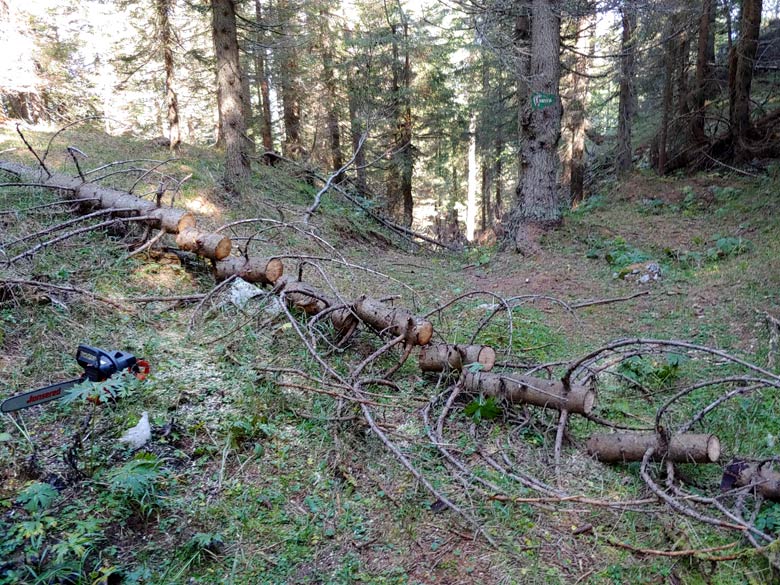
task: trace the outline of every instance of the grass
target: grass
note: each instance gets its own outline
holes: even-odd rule
[[[576,507],[567,509],[500,502],[483,496],[469,500],[428,439],[418,408],[443,388],[436,378],[423,377],[411,360],[397,374],[398,394],[383,401],[383,424],[431,481],[477,514],[488,533],[511,545],[498,551],[473,538],[410,477],[357,418],[339,421],[333,399],[286,386],[287,377],[262,371],[262,366],[293,367],[316,373],[318,369],[284,321],[269,324],[260,301],[241,312],[229,304],[211,307],[187,332],[192,308],[160,303],[118,310],[71,295],[56,298],[39,293],[0,298],[0,366],[4,396],[78,374],[73,353],[79,341],[129,351],[152,361],[153,375],[143,384],[128,384],[123,400],[103,405],[59,401],[0,420],[0,560],[0,583],[43,583],[76,575],[77,583],[110,583],[114,573],[128,583],[572,583],[656,583],[665,578],[687,583],[771,583],[765,561],[754,555],[713,566],[694,559],[646,558],[608,545],[608,538],[658,549],[717,546],[733,537],[677,517]],[[489,292],[508,296],[548,294],[569,301],[627,295],[638,290],[635,284],[612,278],[617,267],[642,259],[659,261],[664,275],[647,296],[629,302],[586,308],[573,317],[556,304],[531,300],[513,310],[511,341],[506,313],[498,313],[476,338],[505,352],[498,360],[553,362],[583,354],[611,339],[627,336],[683,338],[723,348],[763,365],[768,352],[767,337],[756,311],[778,311],[780,276],[776,178],[755,180],[707,175],[673,181],[639,173],[570,214],[563,228],[547,236],[542,257],[526,259],[488,248],[457,255],[411,254],[389,246],[384,235],[365,215],[328,196],[312,222],[325,243],[292,230],[267,229],[253,239],[253,251],[339,257],[396,277],[416,292],[376,275],[335,263],[325,265],[329,278],[344,295],[401,293],[398,303],[424,312],[466,291],[482,291],[433,316],[435,329],[449,341],[465,342],[495,307]],[[207,291],[213,285],[207,265],[185,267],[168,255],[123,260],[126,241],[122,234],[94,233],[47,250],[15,270],[39,280],[76,284],[109,297]],[[246,216],[288,222],[311,201],[314,190],[282,169],[259,168],[250,197],[234,203],[212,189],[220,164],[211,151],[186,149],[176,174],[193,173],[180,198],[211,212],[202,221],[211,226]],[[476,462],[477,445],[470,429],[486,446],[512,436],[518,469],[552,482],[551,457],[556,421],[549,413],[535,412],[533,424],[517,427],[522,410],[502,408],[498,417],[469,415],[466,402],[452,410],[447,436],[465,458]],[[632,361],[618,378],[600,387],[599,414],[631,424],[651,416],[677,385],[719,372],[717,364],[680,361],[668,354]],[[733,401],[710,418],[707,429],[720,435],[728,455],[774,456],[778,397],[767,393]],[[636,465],[606,466],[594,463],[575,446],[566,446],[564,488],[605,497],[641,497],[646,493]],[[79,131],[79,148],[106,161],[149,156],[149,144]],[[72,217],[63,211],[2,216],[4,240]],[[142,410],[149,411],[156,435],[149,447],[135,454],[116,442],[122,430],[136,424]],[[362,332],[347,352],[333,354],[333,366],[342,372],[377,348],[375,335]],[[0,210],[54,201],[54,194],[33,189],[0,190]],[[680,422],[723,391],[715,387],[692,394],[673,417]],[[533,495],[487,465],[477,474],[515,495]],[[680,471],[712,492],[721,470],[683,467]],[[764,507],[759,520],[771,531],[779,527],[776,505]],[[594,424],[572,420],[571,433],[580,439],[597,429]],[[307,267],[304,278],[327,290],[323,277]],[[18,146],[14,136],[3,130],[0,147]],[[592,524],[595,532],[574,536],[571,527]],[[74,471],[65,457],[79,437]],[[39,148],[49,138],[30,132],[31,142]],[[259,230],[255,224],[233,234],[247,237]],[[68,164],[55,148],[52,166]],[[646,400],[631,379],[653,391]],[[375,371],[391,365],[389,356]]]

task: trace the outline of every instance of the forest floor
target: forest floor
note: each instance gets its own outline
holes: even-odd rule
[[[447,383],[421,375],[413,358],[398,371],[393,398],[379,396],[382,427],[427,478],[475,516],[499,547],[493,547],[460,517],[440,506],[370,431],[353,406],[339,409],[332,397],[286,385],[287,377],[263,368],[300,368],[314,376],[319,369],[286,320],[266,297],[239,310],[218,294],[206,308],[178,302],[128,303],[121,309],[78,295],[0,286],[0,398],[79,374],[73,355],[78,342],[129,351],[151,362],[152,374],[145,382],[123,379],[116,404],[56,401],[0,419],[0,583],[771,583],[776,578],[765,559],[748,547],[734,559],[716,562],[701,555],[661,556],[626,549],[685,550],[727,545],[741,536],[656,508],[615,510],[578,504],[503,501],[466,488],[431,445],[420,411]],[[569,303],[646,294],[570,312],[540,297],[515,311],[511,334],[506,320],[485,329],[478,340],[507,350],[498,360],[538,363],[571,360],[617,338],[637,337],[686,340],[725,350],[763,367],[768,362],[769,344],[764,314],[780,314],[780,181],[776,168],[759,178],[717,173],[659,178],[647,171],[597,186],[589,199],[543,240],[541,253],[529,258],[487,247],[444,253],[417,248],[386,233],[363,213],[331,193],[310,223],[316,239],[298,229],[265,230],[250,244],[263,253],[336,258],[305,267],[305,278],[320,287],[329,282],[346,297],[399,295],[398,303],[422,314],[468,291],[483,291],[431,317],[437,332],[450,342],[466,341],[496,300],[487,294],[550,296]],[[80,287],[111,298],[205,293],[215,286],[208,267],[162,251],[124,258],[138,233],[96,231],[67,241],[0,270],[0,279],[21,278]],[[213,151],[188,147],[167,169],[179,177],[192,173],[179,202],[200,213],[200,223],[214,227],[235,219],[260,217],[293,224],[317,193],[290,169],[255,166],[251,191],[232,201],[214,189],[220,161]],[[556,418],[539,411],[531,424],[516,426],[517,413],[507,410],[494,420],[475,420],[456,407],[451,417],[451,441],[470,463],[480,459],[475,434],[487,448],[509,436],[520,472],[555,482],[552,465]],[[720,435],[724,462],[735,456],[774,458],[780,397],[770,393],[735,401],[711,419],[706,430]],[[561,486],[594,497],[646,498],[649,494],[635,464],[607,466],[586,456],[582,443],[596,425],[577,421],[563,450]],[[637,362],[629,374],[655,390],[648,399],[620,387],[601,389],[598,415],[651,424],[654,413],[684,379],[695,379],[707,365],[666,361]],[[60,207],[23,211],[58,199],[54,193],[32,188],[1,188],[0,243],[10,255],[9,241],[73,217]],[[117,160],[167,157],[150,143],[81,130],[56,139],[48,164],[72,172],[63,146],[74,143],[90,156],[89,168]],[[327,359],[342,372],[380,347],[375,335],[365,332]],[[703,494],[717,495],[722,467],[682,465],[681,476]],[[116,439],[139,419],[148,410],[154,433],[152,441],[136,453]],[[0,158],[34,163],[10,127],[0,130]],[[620,277],[627,267],[650,262],[660,265],[660,279],[642,283]],[[755,512],[765,532],[780,533],[780,505],[770,503]],[[479,476],[501,484],[512,497],[533,495],[488,468]],[[43,150],[51,133],[26,132],[35,149]],[[701,395],[677,415],[681,419],[713,396]],[[124,188],[133,183],[121,175],[109,179]],[[286,271],[294,274],[297,261],[288,259]]]

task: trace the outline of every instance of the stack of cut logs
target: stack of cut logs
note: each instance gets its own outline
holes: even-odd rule
[[[460,382],[466,392],[488,396],[512,403],[523,403],[588,416],[594,407],[596,398],[595,389],[574,384],[568,387],[560,380],[549,380],[523,375],[506,375],[491,372],[496,360],[496,352],[486,345],[429,344],[434,333],[431,321],[417,317],[405,309],[393,307],[364,295],[352,304],[345,304],[305,283],[285,275],[282,261],[278,258],[231,256],[232,241],[224,235],[199,231],[194,215],[182,209],[158,207],[154,203],[125,192],[103,187],[57,173],[47,176],[40,170],[13,163],[0,161],[0,169],[15,175],[25,182],[41,183],[59,190],[65,198],[90,199],[85,208],[124,209],[116,215],[136,213],[150,226],[176,236],[177,246],[212,260],[216,280],[239,277],[249,282],[273,286],[276,293],[282,294],[288,305],[329,320],[340,336],[353,332],[360,321],[379,333],[402,338],[407,346],[423,346],[418,358],[421,371],[437,373],[460,372]],[[705,434],[682,434],[667,438],[651,433],[633,433],[594,434],[588,442],[588,451],[598,459],[609,462],[639,461],[650,448],[654,448],[655,458],[681,462],[707,463],[718,461],[721,447],[716,436]],[[745,469],[737,477],[738,483],[744,483]],[[773,476],[770,483],[777,488],[780,480]]]

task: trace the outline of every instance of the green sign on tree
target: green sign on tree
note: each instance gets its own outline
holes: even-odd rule
[[[556,99],[556,95],[542,92],[536,92],[531,95],[531,105],[533,110],[541,110],[551,106],[555,104]]]

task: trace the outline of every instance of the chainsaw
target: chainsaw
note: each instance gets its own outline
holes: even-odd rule
[[[130,353],[119,351],[109,351],[81,344],[78,348],[76,354],[76,361],[83,368],[84,372],[80,377],[60,382],[8,398],[0,404],[0,412],[11,412],[45,403],[61,398],[65,395],[65,390],[85,381],[100,382],[107,380],[116,373],[127,370],[141,380],[145,379],[150,370],[149,363],[144,360],[140,360]]]

